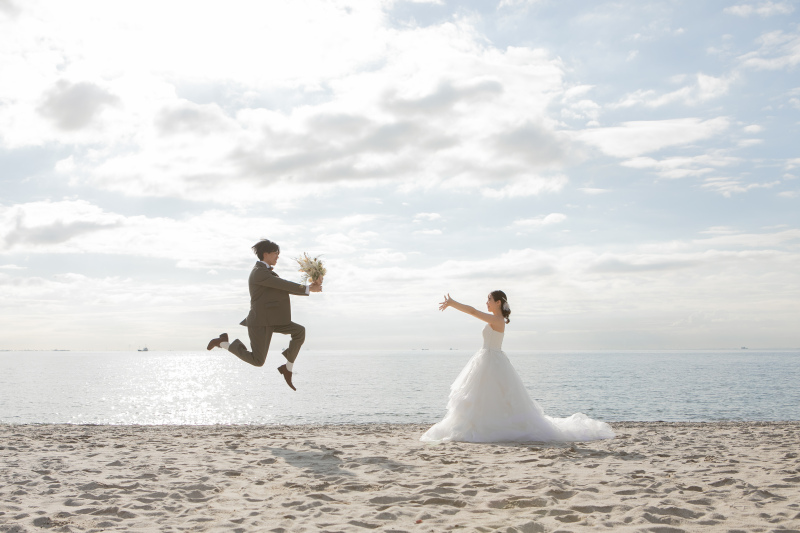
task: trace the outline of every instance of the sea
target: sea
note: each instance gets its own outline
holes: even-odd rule
[[[284,362],[278,351],[271,352],[264,367],[253,367],[222,350],[195,352],[115,352],[29,351],[0,351],[0,424],[93,424],[138,425],[421,423],[435,423],[445,415],[449,387],[474,352],[458,350],[354,351],[304,350],[296,362],[294,380],[297,391],[289,389],[276,368]],[[506,351],[530,393],[549,416],[564,417],[579,412],[603,421],[800,421],[800,350],[748,350],[716,351]]]

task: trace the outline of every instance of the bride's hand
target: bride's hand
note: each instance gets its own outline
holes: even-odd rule
[[[452,302],[452,300],[450,297],[449,293],[445,296],[444,297],[444,301],[440,303],[440,308],[439,306],[440,311],[444,311],[445,309],[449,307]]]

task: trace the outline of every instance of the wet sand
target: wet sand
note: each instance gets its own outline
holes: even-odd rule
[[[423,444],[418,439],[428,425],[242,426],[140,426],[0,425],[0,532],[77,531],[397,531],[420,532],[451,530],[521,532],[609,530],[615,532],[745,531],[749,532],[800,531],[800,422],[738,423],[614,423],[616,439],[583,443],[471,444],[467,443]]]

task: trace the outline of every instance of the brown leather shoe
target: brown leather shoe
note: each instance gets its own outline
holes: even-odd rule
[[[285,364],[278,367],[278,371],[282,374],[286,382],[292,390],[297,390],[292,383],[292,372],[288,370]]]
[[[228,337],[227,333],[222,333],[218,338],[212,339],[209,343],[207,347],[207,350],[211,350],[216,347],[220,347],[221,342],[228,342]]]

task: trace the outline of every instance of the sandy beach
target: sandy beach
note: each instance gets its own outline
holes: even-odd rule
[[[53,531],[446,531],[451,530],[521,532],[609,530],[667,532],[694,531],[800,531],[800,422],[758,423],[655,423],[613,423],[617,439],[575,444],[422,444],[417,438],[429,426],[380,424],[323,426],[138,426],[0,425],[0,532]]]

